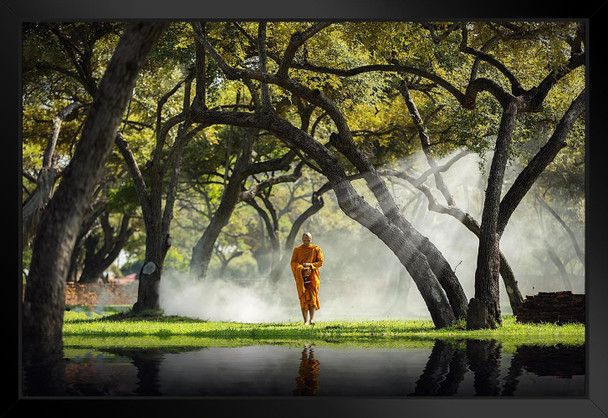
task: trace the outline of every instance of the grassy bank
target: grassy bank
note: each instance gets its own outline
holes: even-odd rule
[[[314,327],[306,326],[301,323],[261,323],[211,322],[181,317],[156,315],[134,316],[127,312],[105,312],[100,315],[90,313],[66,311],[63,333],[65,346],[126,347],[163,347],[234,346],[256,344],[287,344],[305,341],[323,344],[349,344],[397,347],[403,345],[431,345],[436,338],[456,342],[466,339],[495,339],[506,345],[538,344],[543,345],[576,345],[585,343],[585,329],[583,324],[556,325],[552,324],[518,324],[513,316],[503,317],[503,326],[494,330],[466,331],[461,323],[445,329],[436,330],[431,321],[411,320],[329,321],[320,322]]]

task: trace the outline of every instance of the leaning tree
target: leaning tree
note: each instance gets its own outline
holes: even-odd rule
[[[62,334],[66,276],[68,272],[71,252],[91,193],[98,181],[114,141],[119,124],[143,62],[167,24],[163,23],[135,23],[127,26],[114,52],[96,92],[72,160],[64,172],[59,186],[42,214],[34,241],[32,259],[24,297],[22,334],[24,347],[24,367],[36,369],[52,381],[62,350]]]

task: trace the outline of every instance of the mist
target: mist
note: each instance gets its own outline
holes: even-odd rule
[[[322,221],[329,211],[340,211],[332,192],[325,194],[325,207],[305,224],[300,232],[311,231],[314,244],[320,246],[326,258],[321,268],[320,309],[315,316],[316,322],[346,319],[430,319],[430,315],[414,283],[394,254],[378,238],[345,215],[343,224],[335,228]],[[212,321],[228,321],[253,323],[276,322],[302,322],[294,279],[288,264],[283,271],[280,283],[271,288],[261,276],[243,279],[210,277],[203,282],[190,278],[187,274],[168,271],[163,276],[159,289],[161,306],[167,315],[180,315]],[[579,266],[577,274],[570,274],[571,289],[566,289],[558,271],[546,257],[547,250],[540,227],[539,218],[529,193],[511,218],[501,241],[501,250],[511,265],[523,296],[535,294],[542,291],[572,290],[576,293],[584,292],[584,266]],[[428,211],[428,202],[421,192],[402,181],[387,180],[387,184],[405,217],[440,250],[455,272],[468,299],[474,297],[474,278],[478,247],[478,238],[456,219],[448,215]],[[486,165],[477,154],[469,154],[459,160],[442,176],[458,207],[480,221],[487,173],[482,167]],[[562,253],[569,250],[569,238],[561,226],[554,220],[547,217],[543,221],[557,242],[562,243]],[[504,286],[501,278],[500,291],[501,311],[505,314],[512,313]],[[420,152],[406,162],[413,167],[420,167],[419,173],[427,168],[424,156]],[[520,172],[512,168],[506,172],[506,183]],[[355,186],[362,194],[366,194],[364,184],[355,182]],[[441,165],[453,157],[455,153],[437,161]],[[437,201],[444,203],[442,196],[436,192]],[[559,202],[551,202],[559,213]],[[428,179],[427,184],[434,186],[433,179]],[[580,237],[583,231],[576,231]]]

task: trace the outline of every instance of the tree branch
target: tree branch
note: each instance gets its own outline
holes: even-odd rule
[[[575,121],[585,109],[585,89],[579,95],[572,103],[561,119],[552,135],[545,145],[542,147],[518,176],[500,203],[500,208],[498,224],[498,230],[499,236],[503,232],[513,212],[538,178],[553,160],[560,150],[566,146],[566,139]]]
[[[260,182],[255,185],[248,190],[241,192],[239,197],[239,201],[247,201],[252,199],[260,194],[264,190],[273,185],[281,183],[289,182],[293,182],[301,177],[301,168],[303,163],[299,163],[294,172],[286,175],[276,176],[271,177]]]
[[[508,79],[511,85],[512,94],[516,96],[523,94],[525,91],[516,77],[506,66],[493,56],[482,51],[479,51],[467,45],[468,41],[468,31],[465,24],[461,26],[462,35],[462,40],[460,46],[460,50],[465,53],[472,55],[479,59],[488,63],[495,67],[499,71]]]
[[[321,22],[311,26],[303,32],[294,32],[291,37],[280,64],[279,70],[277,71],[276,75],[280,77],[286,77],[291,64],[297,50],[310,38],[323,29],[331,25],[331,22]]]
[[[138,165],[130,148],[122,133],[118,132],[116,136],[115,142],[119,149],[127,166],[127,168],[133,180],[134,184],[144,216],[151,213],[150,199],[145,181],[142,175]]]

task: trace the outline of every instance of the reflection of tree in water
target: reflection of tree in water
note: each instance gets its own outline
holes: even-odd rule
[[[50,344],[46,346],[44,345],[36,346],[37,350],[24,348],[23,353],[23,391],[26,396],[63,396],[67,394],[67,385],[65,377],[65,363],[63,357],[63,346]]]
[[[310,396],[317,395],[319,389],[320,383],[318,379],[320,370],[319,366],[320,362],[314,358],[314,345],[305,345],[302,354],[298,372],[298,375],[295,380],[297,385],[293,392],[294,395],[299,396]]]
[[[500,357],[501,349],[500,344],[493,340],[479,341],[467,340],[464,349],[459,345],[440,340],[436,340],[430,356],[423,373],[416,384],[415,391],[409,396],[449,396],[457,394],[460,383],[464,380],[465,373],[470,369],[474,374],[474,387],[476,395],[494,396],[499,394]]]
[[[113,354],[127,357],[131,359],[133,365],[137,371],[138,384],[135,390],[135,394],[141,396],[157,396],[162,395],[160,388],[160,367],[167,354],[173,354],[192,351],[188,348],[177,348],[165,349],[107,349],[106,351]]]
[[[138,370],[137,375],[139,382],[136,392],[137,394],[142,396],[151,395],[160,395],[159,373],[160,365],[165,355],[161,352],[147,352],[135,350],[128,354],[132,358],[133,364]]]
[[[500,362],[502,351],[502,345],[494,340],[466,340],[465,345],[437,340],[428,359],[425,369],[416,383],[415,390],[409,396],[449,396],[457,394],[459,386],[468,370],[473,372],[473,385],[476,396],[511,396],[516,393],[519,379],[525,371],[541,376],[555,376],[565,378],[585,374],[585,345],[570,347],[564,346],[550,347],[527,345],[518,347],[511,360],[510,366],[505,377],[505,382],[501,393],[500,382]]]
[[[467,340],[466,345],[466,351],[469,364],[469,369],[474,372],[474,383],[475,395],[486,396],[498,396],[500,393],[499,385],[500,367],[500,360],[502,348],[501,344],[494,340],[484,340],[480,341],[472,340]]]
[[[476,395],[494,396],[499,395],[499,385],[501,345],[493,340],[478,341],[474,340],[467,340],[464,349],[459,345],[437,339],[423,373],[416,384],[415,391],[409,396],[449,396],[457,394],[460,383],[464,380],[465,373],[470,369],[474,374],[474,387]]]
[[[467,369],[465,352],[455,345],[437,339],[423,373],[416,384],[415,391],[409,396],[433,395],[444,396],[448,396],[456,394],[460,383],[463,379]]]

